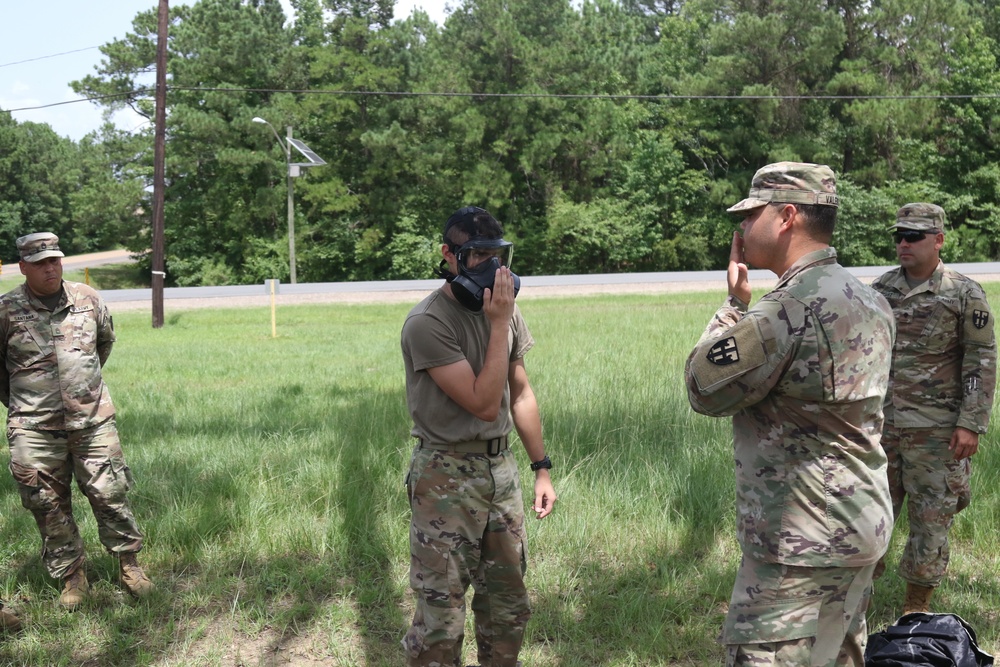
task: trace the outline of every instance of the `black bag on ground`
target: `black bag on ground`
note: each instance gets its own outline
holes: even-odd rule
[[[978,667],[995,664],[993,657],[979,648],[974,630],[958,615],[947,613],[912,613],[903,616],[883,631],[870,635],[865,653],[865,667]]]

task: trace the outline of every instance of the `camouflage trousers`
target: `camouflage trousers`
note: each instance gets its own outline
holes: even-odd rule
[[[406,481],[412,510],[410,533],[410,584],[415,593],[416,605],[413,623],[402,641],[408,667],[461,667],[466,615],[465,595],[471,585],[473,589],[472,609],[474,616],[479,664],[483,667],[515,667],[522,642],[524,630],[531,613],[524,578],[526,560],[524,512],[516,461],[509,448],[493,458],[485,454],[457,453],[423,448],[417,445]]]
[[[909,534],[899,566],[899,574],[904,580],[924,586],[935,587],[939,585],[947,569],[950,553],[948,534],[957,514],[969,505],[971,498],[971,463],[969,459],[954,460],[952,452],[948,448],[954,428],[906,428],[898,429],[887,426],[883,432],[882,445],[888,459],[888,475],[894,515],[898,520],[905,500],[909,518]]]
[[[101,542],[110,553],[138,552],[142,547],[143,538],[127,502],[126,493],[131,487],[131,476],[123,455],[113,417],[95,427],[69,431],[43,431],[9,427],[7,433],[10,450],[10,470],[19,489],[22,505],[34,515],[42,540],[42,559],[50,576],[61,579],[75,571],[84,560],[84,545],[73,516],[71,483],[74,476],[80,489],[89,501],[97,523]]]
[[[814,568],[759,562],[744,556],[739,569],[720,641],[727,646],[727,667],[766,667],[770,666],[807,667],[863,667],[867,635],[866,612],[870,596],[874,566]]]

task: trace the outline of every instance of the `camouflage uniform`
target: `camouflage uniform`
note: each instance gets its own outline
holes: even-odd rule
[[[865,613],[874,565],[887,548],[891,529],[891,507],[886,478],[886,458],[879,445],[883,397],[888,377],[894,328],[890,310],[883,298],[841,268],[832,247],[802,255],[779,279],[778,285],[751,309],[733,296],[718,310],[687,361],[685,377],[692,409],[711,416],[733,416],[737,502],[737,533],[743,556],[720,641],[729,646],[729,664],[814,664],[861,664],[866,634]],[[783,192],[780,176],[800,163],[781,163],[757,172],[750,198],[732,208],[741,212],[769,202],[817,203],[803,191]]]
[[[98,524],[101,543],[112,553],[138,552],[143,537],[127,504],[126,495],[132,480],[124,459],[116,429],[113,404],[100,372],[115,340],[111,316],[96,290],[79,283],[63,282],[62,295],[51,310],[23,284],[0,298],[0,398],[9,410],[7,435],[11,455],[10,470],[18,486],[23,506],[34,514],[42,539],[42,557],[50,576],[61,579],[77,569],[84,559],[84,547],[72,514],[71,483],[72,476],[90,502]]]
[[[482,367],[491,324],[482,312],[470,312],[438,289],[414,308],[408,316],[400,336],[407,378],[407,398],[414,425],[411,434],[418,439],[406,480],[412,515],[410,533],[410,584],[416,595],[416,610],[412,624],[402,642],[409,667],[461,667],[465,620],[465,594],[471,584],[479,663],[484,667],[515,667],[530,609],[524,578],[526,559],[524,512],[516,461],[507,443],[513,424],[509,407],[509,387],[505,389],[497,421],[482,422],[449,398],[425,370],[467,359],[476,374]],[[508,337],[509,361],[522,358],[534,342],[516,306]]]
[[[882,443],[889,460],[889,477],[894,514],[897,518],[906,499],[909,521],[909,535],[898,570],[905,581],[929,587],[939,586],[949,561],[948,533],[956,515],[970,503],[970,459],[955,460],[949,444],[956,426],[984,435],[989,424],[996,380],[997,349],[990,308],[980,284],[939,264],[927,281],[911,288],[901,267],[884,274],[872,284],[889,302],[896,318],[897,330],[890,381],[884,407],[886,422]],[[934,205],[912,204],[900,209],[898,228],[919,231],[943,230],[943,211]]]

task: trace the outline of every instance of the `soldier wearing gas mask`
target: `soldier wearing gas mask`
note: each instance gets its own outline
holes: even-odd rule
[[[510,267],[513,254],[513,243],[502,239],[502,229],[497,221],[485,210],[477,207],[465,207],[452,215],[446,223],[444,241],[455,258],[458,273],[453,272],[446,256],[441,262],[438,272],[450,285],[452,294],[457,301],[470,310],[477,311],[482,309],[485,290],[493,288],[496,271],[502,267]],[[465,234],[466,239],[461,245],[452,239],[456,236],[461,236],[461,232],[454,231],[464,226],[471,226],[473,234]],[[513,297],[518,294],[520,287],[520,278],[511,272],[513,283]]]
[[[478,663],[485,667],[515,667],[530,611],[524,577],[526,561],[524,514],[517,463],[509,445],[510,431],[516,429],[535,474],[533,509],[540,520],[552,511],[556,496],[549,473],[552,464],[545,454],[538,405],[525,371],[524,356],[535,343],[514,301],[520,281],[509,269],[513,244],[504,240],[501,224],[483,208],[467,207],[455,212],[445,223],[441,274],[447,281],[411,310],[402,328],[401,344],[406,374],[407,403],[413,422],[411,433],[417,440],[406,481],[411,508],[410,549],[410,582],[417,600],[413,622],[402,642],[408,667],[421,667],[462,665],[467,589],[472,586]]]

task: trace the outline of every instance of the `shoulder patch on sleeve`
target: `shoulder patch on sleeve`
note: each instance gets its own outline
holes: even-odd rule
[[[989,344],[994,338],[994,324],[990,309],[985,300],[972,299],[967,303],[965,317],[965,338],[970,341],[983,344]]]
[[[746,373],[763,365],[766,361],[763,338],[756,319],[751,317],[743,320],[731,329],[728,336],[717,340],[704,352],[700,350],[691,360],[691,372],[701,393],[707,393],[720,385],[728,383]]]

